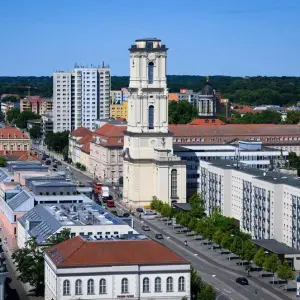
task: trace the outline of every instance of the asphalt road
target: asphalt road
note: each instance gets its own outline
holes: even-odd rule
[[[198,271],[202,279],[206,282],[211,284],[216,290],[218,294],[217,299],[224,300],[264,300],[287,299],[284,296],[278,297],[253,285],[249,277],[249,286],[241,286],[235,282],[236,278],[241,276],[238,274],[224,269],[225,267],[221,268],[209,262],[205,256],[201,256],[201,254],[197,253],[190,248],[184,246],[184,244],[178,242],[174,236],[164,236],[164,240],[159,241],[167,247],[188,260]],[[134,229],[142,233],[155,240],[155,234],[162,231],[158,228],[154,228],[151,224],[147,222],[152,231],[146,232],[141,229],[144,221],[134,217]],[[117,203],[117,207],[122,213],[125,210]],[[257,288],[257,294],[254,292]]]

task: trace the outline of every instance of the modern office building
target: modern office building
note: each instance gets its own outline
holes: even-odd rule
[[[174,154],[180,157],[187,162],[187,195],[190,196],[194,193],[199,191],[199,180],[202,161],[229,160],[233,162],[239,161],[239,163],[252,168],[263,169],[269,169],[272,163],[275,168],[279,161],[285,163],[288,157],[288,151],[263,146],[261,142],[251,141],[238,141],[238,144],[218,145],[174,145]]]
[[[67,300],[78,299],[138,299],[142,300],[155,299],[170,299],[174,300],[191,299],[190,291],[191,273],[190,263],[164,246],[154,241],[146,239],[124,240],[91,240],[78,236],[45,250],[45,300],[54,300],[63,299]]]
[[[95,120],[101,118],[109,118],[111,76],[110,69],[107,67],[81,67],[75,66],[72,72],[55,72],[53,78],[53,97],[54,105],[53,109],[54,125],[54,132],[59,132],[67,130],[72,131],[79,127],[85,127],[91,130],[95,129]]]
[[[126,202],[133,207],[137,206],[141,207],[149,204],[153,196],[157,197],[168,203],[172,201],[186,202],[186,162],[173,154],[173,140],[172,135],[169,131],[168,120],[168,92],[166,78],[166,63],[167,49],[160,39],[138,39],[130,48],[130,95],[128,101],[128,120],[127,129],[124,133],[123,171],[124,177],[123,197]]]
[[[274,239],[287,245],[295,249],[300,249],[300,218],[298,212],[300,208],[300,182],[298,178],[294,176],[283,174],[278,171],[266,171],[247,167],[242,165],[237,169],[235,162],[228,160],[219,160],[213,162],[201,161],[200,174],[199,182],[200,186],[199,190],[205,203],[207,213],[211,214],[214,208],[218,207],[225,216],[234,218],[239,221],[241,230],[250,234],[255,239]]]

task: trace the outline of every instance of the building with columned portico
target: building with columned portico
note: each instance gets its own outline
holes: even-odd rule
[[[169,203],[173,201],[182,202],[186,202],[186,162],[173,154],[173,139],[168,127],[168,93],[166,77],[166,67],[167,47],[158,39],[153,38],[149,39],[138,39],[130,48],[130,79],[129,88],[130,94],[128,100],[128,120],[127,129],[124,133],[123,169],[124,179],[124,187],[123,192],[124,200],[132,206],[141,206],[149,204],[153,196]]]

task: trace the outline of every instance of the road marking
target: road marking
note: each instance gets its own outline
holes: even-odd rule
[[[221,290],[217,287],[213,287],[217,290],[219,291]]]
[[[194,256],[198,256],[198,254],[196,253],[194,253]]]

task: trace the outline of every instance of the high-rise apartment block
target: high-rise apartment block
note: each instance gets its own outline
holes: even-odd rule
[[[96,68],[98,67],[80,67],[76,66],[72,72],[55,72],[53,78],[53,97],[54,105],[53,109],[54,127],[54,132],[59,132],[67,130],[72,131],[79,127],[85,127],[91,130],[95,129],[95,120],[100,119],[109,118],[110,112],[110,99],[111,73],[109,67]]]

